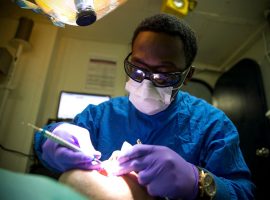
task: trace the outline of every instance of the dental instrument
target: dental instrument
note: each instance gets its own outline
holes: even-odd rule
[[[142,144],[141,140],[139,139],[137,139],[137,144]]]
[[[49,131],[42,128],[36,126],[30,123],[26,124],[36,130],[41,131],[41,132],[46,138],[50,139],[55,142],[68,148],[77,152],[80,152],[85,153],[84,151],[75,145],[65,140]],[[101,162],[101,161],[94,157],[89,155],[92,159],[92,163],[93,161],[96,162],[98,164],[102,163]]]

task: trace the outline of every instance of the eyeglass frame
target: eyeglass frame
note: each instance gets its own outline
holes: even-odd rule
[[[157,87],[161,87],[159,88],[168,87],[172,87],[178,85],[177,89],[178,88],[180,88],[183,84],[186,79],[187,76],[189,72],[192,67],[193,66],[191,66],[187,68],[183,71],[171,72],[162,72],[154,73],[146,69],[144,69],[135,65],[128,60],[129,58],[132,54],[132,52],[130,52],[124,60],[124,68],[127,75],[129,77],[133,80],[140,83],[143,82],[144,79],[150,80],[156,88]],[[161,74],[174,75],[178,75],[180,76],[180,80],[176,83],[172,85],[164,86],[156,85],[156,83],[150,78],[155,74]],[[145,74],[144,77],[141,82],[133,79],[128,73],[126,67],[127,64],[135,68],[140,70]],[[184,76],[182,81],[181,82],[181,77]],[[149,74],[148,75],[148,76],[145,75]]]

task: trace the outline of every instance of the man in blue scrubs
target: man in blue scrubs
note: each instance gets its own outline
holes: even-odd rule
[[[197,52],[197,42],[194,33],[189,26],[176,17],[166,14],[157,14],[142,21],[134,32],[131,51],[124,61],[125,72],[129,77],[125,88],[129,93],[129,97],[120,97],[114,98],[97,106],[90,105],[81,113],[75,117],[73,124],[62,123],[50,125],[46,128],[68,141],[84,149],[86,153],[75,152],[44,138],[41,133],[37,133],[35,139],[35,148],[42,163],[50,169],[59,173],[72,169],[97,169],[101,166],[94,161],[93,157],[103,160],[108,159],[113,151],[120,149],[125,140],[134,146],[118,157],[119,168],[115,175],[121,175],[134,171],[138,173],[138,182],[147,188],[148,193],[153,196],[172,199],[253,199],[254,186],[250,180],[250,172],[244,160],[239,147],[239,137],[236,128],[224,113],[203,100],[192,96],[187,93],[180,91],[181,86],[190,79],[194,70],[192,64]],[[136,144],[139,138],[142,144]]]

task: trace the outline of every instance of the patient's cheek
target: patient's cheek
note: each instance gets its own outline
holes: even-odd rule
[[[116,176],[112,175],[105,170],[101,170],[97,172],[101,175],[98,175],[95,177],[97,181],[98,182],[105,188],[110,191],[114,194],[118,192],[118,191],[122,193],[121,194],[126,191],[128,193],[131,189],[141,188],[141,190],[144,190],[143,187],[138,184],[137,176],[135,173],[131,173],[124,176]]]

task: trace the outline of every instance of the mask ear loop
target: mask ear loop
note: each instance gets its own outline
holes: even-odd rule
[[[177,94],[180,89],[183,85],[183,84],[186,79],[188,74],[189,74],[190,70],[192,67],[191,65],[186,71],[186,74],[185,72],[184,77],[182,83],[177,87],[172,89],[172,91],[176,91],[175,92],[171,97],[171,102]]]

